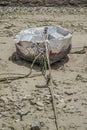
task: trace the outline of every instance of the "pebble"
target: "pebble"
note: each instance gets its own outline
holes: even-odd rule
[[[64,99],[59,99],[60,104],[61,103],[64,103]]]
[[[38,106],[36,107],[38,111],[42,111],[43,109],[43,107],[40,107]]]
[[[68,91],[63,92],[68,95],[73,95],[75,93]]]
[[[24,110],[20,110],[16,113],[19,115],[22,115],[26,112]]]
[[[50,101],[48,100],[45,101],[46,104],[50,104]]]
[[[25,100],[29,100],[33,98],[29,95],[24,95],[26,96],[22,97],[22,101]]]
[[[30,104],[33,105],[37,104],[36,103],[36,101],[34,100],[30,100]]]
[[[76,77],[76,80],[82,80],[82,77],[79,73]]]
[[[40,130],[41,129],[41,125],[39,120],[37,119],[36,119],[32,122],[31,129],[32,130]]]
[[[74,106],[67,106],[63,108],[64,113],[71,113],[71,114],[75,113],[75,109]]]
[[[44,104],[42,102],[38,101],[37,103],[36,101],[36,105],[42,107],[44,107]]]
[[[60,96],[56,94],[55,95],[54,93],[54,96],[57,100]]]
[[[16,119],[18,120],[15,120],[15,122],[20,122],[20,119]]]
[[[65,99],[65,103],[71,102],[73,100],[71,99],[73,98],[69,97]]]
[[[46,100],[51,101],[51,95],[47,95],[45,96]]]
[[[5,97],[0,97],[0,101],[4,102],[5,103],[9,102],[7,101],[9,100]]]

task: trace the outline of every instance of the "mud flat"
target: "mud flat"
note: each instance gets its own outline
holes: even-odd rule
[[[70,30],[73,35],[72,42],[72,48],[71,52],[68,57],[52,65],[52,74],[55,84],[54,88],[56,104],[58,114],[58,118],[60,130],[87,130],[87,47],[87,9],[84,7],[68,7],[62,8],[64,7],[36,7],[32,8],[22,7],[0,7],[0,72],[0,77],[4,77],[7,73],[13,73],[12,76],[16,74],[28,74],[29,70],[31,64],[20,59],[20,60],[13,62],[8,60],[14,51],[15,52],[14,38],[17,33],[23,29],[31,27],[41,26],[48,25],[60,25]],[[42,130],[56,130],[55,125],[53,112],[51,102],[51,97],[48,88],[38,88],[37,85],[45,85],[45,80],[43,76],[39,67],[35,65],[31,75],[37,75],[36,77],[26,78],[28,79],[17,80],[10,83],[0,83],[0,130],[29,130],[32,122],[37,116],[41,122],[42,126]],[[11,75],[11,74],[7,74],[7,76]],[[5,75],[1,75],[3,73]]]
[[[68,5],[73,6],[87,6],[87,0],[0,0],[0,5],[3,6],[61,6],[65,5],[70,6]]]

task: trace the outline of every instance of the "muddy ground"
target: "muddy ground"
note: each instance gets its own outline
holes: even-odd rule
[[[12,6],[61,6],[65,5],[72,6],[86,6],[87,8],[87,0],[0,0],[0,5],[3,6],[9,6],[7,5]]]
[[[56,104],[58,117],[59,126],[60,130],[87,130],[87,48],[86,50],[87,44],[87,10],[85,7],[81,8],[81,7],[77,8],[73,7],[72,8],[68,7],[38,7],[31,8],[21,7],[13,7],[15,8],[7,7],[0,7],[0,77],[5,77],[8,72],[7,76],[14,76],[20,74],[28,74],[31,63],[20,60],[14,62],[9,60],[9,58],[15,50],[14,38],[17,33],[23,29],[31,27],[41,26],[46,25],[60,25],[70,30],[71,33],[73,33],[72,42],[72,49],[70,54],[64,59],[52,65],[52,76],[55,83],[54,88]],[[48,88],[37,88],[37,85],[44,85],[46,81],[43,76],[39,66],[35,65],[32,73],[31,78],[27,78],[14,81],[7,83],[4,82],[0,83],[0,130],[29,130],[32,122],[36,117],[40,120],[41,124],[41,130],[56,130],[54,116],[51,101],[51,97]]]

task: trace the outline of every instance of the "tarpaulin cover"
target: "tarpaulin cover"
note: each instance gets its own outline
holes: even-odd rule
[[[25,58],[27,60],[33,60],[33,59],[40,51],[44,51],[45,47],[44,44],[46,41],[46,40],[48,41],[49,51],[50,59],[51,63],[56,62],[58,59],[59,61],[58,55],[63,53],[64,56],[65,51],[67,54],[69,50],[71,45],[71,41],[72,35],[71,36],[70,32],[63,28],[59,26],[46,26],[44,27],[30,28],[22,31],[15,37],[16,45],[17,52],[19,56]],[[46,34],[45,32],[46,29]]]

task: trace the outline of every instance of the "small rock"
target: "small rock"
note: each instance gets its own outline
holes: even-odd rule
[[[37,110],[40,111],[44,110],[43,109],[43,107],[41,107],[37,106]]]
[[[59,103],[57,106],[59,109],[67,107],[66,106],[66,104],[64,103]]]
[[[40,130],[41,129],[41,125],[39,120],[37,119],[36,119],[32,122],[31,129],[32,130]]]
[[[44,104],[42,102],[38,101],[37,103],[36,101],[36,105],[42,107],[44,107]]]
[[[76,80],[82,80],[82,77],[79,73],[76,77]]]
[[[64,99],[59,99],[60,104],[61,103],[64,103]]]
[[[68,95],[73,95],[75,93],[68,91],[63,92]]]
[[[36,103],[36,101],[34,100],[30,100],[30,104],[33,105],[37,104]]]
[[[57,99],[58,100],[60,96],[56,94],[54,94],[55,99]]]
[[[15,122],[20,122],[20,119],[16,119]]]
[[[79,74],[76,76],[76,80],[78,81],[81,80],[83,82],[87,82],[87,78],[84,77]]]
[[[8,101],[6,97],[0,97],[0,101],[4,102],[5,103],[9,102]]]
[[[25,111],[24,113],[24,110],[20,110],[16,113],[19,115],[24,115]]]
[[[50,102],[51,98],[51,95],[47,95],[45,96],[47,101],[48,99]]]
[[[71,96],[67,96],[65,99],[65,103],[68,103],[72,101],[72,97]]]
[[[50,101],[48,100],[45,101],[46,104],[50,104]]]
[[[27,96],[22,97],[22,101],[26,100],[30,100],[31,98],[31,96],[29,95],[25,95]]]
[[[74,106],[67,106],[63,108],[63,112],[67,113],[71,113],[71,114],[75,113],[75,109]]]
[[[9,117],[7,112],[1,112],[1,116],[8,117]]]

